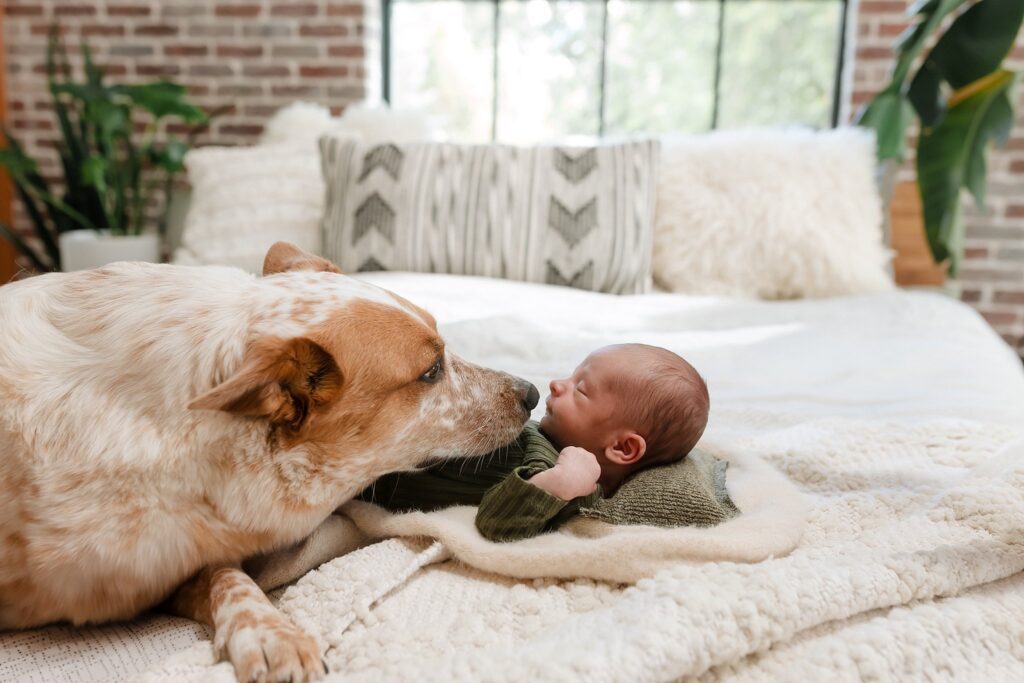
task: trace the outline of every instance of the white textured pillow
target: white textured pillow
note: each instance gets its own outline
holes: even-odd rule
[[[293,146],[276,145],[233,148],[209,147],[192,150],[186,155],[185,164],[192,187],[191,203],[185,221],[181,246],[174,255],[175,263],[233,265],[255,273],[260,272],[267,249],[276,241],[286,240],[314,253],[320,248],[319,221],[323,205],[324,187],[316,150]]]
[[[719,132],[663,139],[655,221],[653,276],[658,287],[677,292],[776,299],[833,296],[882,291],[894,286],[885,269],[891,255],[884,246],[881,227],[882,209],[874,177],[875,161],[873,134],[856,127],[819,132],[798,129]]]

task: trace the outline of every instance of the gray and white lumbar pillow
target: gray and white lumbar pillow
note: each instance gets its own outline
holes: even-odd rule
[[[324,136],[321,140],[323,173],[327,189],[323,226],[324,255],[348,272],[382,269],[476,275],[569,286],[610,293],[640,293],[649,290],[658,141],[649,140],[585,147],[521,147],[501,145],[464,145],[444,143],[367,144]]]

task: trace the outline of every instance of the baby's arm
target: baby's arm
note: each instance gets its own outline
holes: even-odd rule
[[[563,450],[552,467],[538,471],[537,465],[519,467],[486,493],[480,503],[475,524],[483,537],[493,541],[509,541],[532,537],[545,531],[551,523],[564,512],[574,511],[580,497],[596,493],[596,483],[601,471],[594,456],[583,449],[569,448]]]

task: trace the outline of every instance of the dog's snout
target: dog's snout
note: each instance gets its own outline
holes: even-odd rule
[[[520,386],[521,403],[528,412],[533,410],[539,402],[539,392],[536,386],[531,383],[525,381],[521,381]]]

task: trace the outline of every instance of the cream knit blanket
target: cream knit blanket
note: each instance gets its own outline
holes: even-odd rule
[[[900,424],[858,420],[828,419],[764,426],[756,436],[735,435],[708,448],[717,455],[743,452],[778,468],[797,484],[811,507],[801,542],[792,553],[751,564],[739,556],[716,562],[670,561],[654,576],[632,584],[590,579],[512,579],[495,572],[528,576],[536,563],[514,552],[489,561],[438,521],[435,535],[449,534],[444,542],[412,538],[381,541],[331,560],[279,594],[279,606],[324,644],[332,681],[428,680],[453,681],[592,680],[596,681],[910,679],[1021,680],[1024,660],[1024,583],[1015,575],[1024,568],[1024,439],[1014,428],[947,419]],[[145,681],[231,681],[230,665],[214,663],[209,643],[199,643],[138,678]],[[746,497],[741,476],[745,463],[730,463],[730,492],[745,515],[712,529],[691,529],[694,554],[738,550],[741,544],[723,534],[732,524],[773,510]],[[608,550],[591,575],[622,569],[621,582],[641,564],[630,555],[639,552],[652,561],[665,539],[653,536]],[[393,534],[411,514],[375,520],[362,509],[351,517],[365,527]],[[570,545],[607,542],[615,533],[583,539],[568,532],[545,536]],[[554,550],[537,547],[534,559],[549,550],[544,567],[558,566]]]

